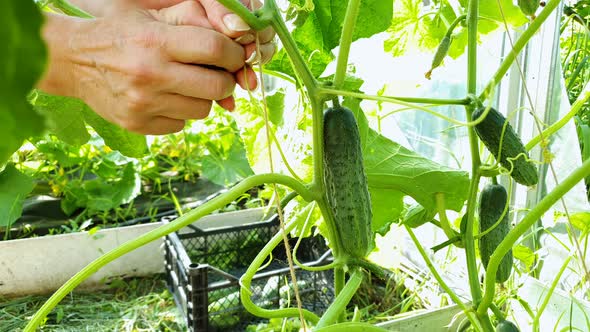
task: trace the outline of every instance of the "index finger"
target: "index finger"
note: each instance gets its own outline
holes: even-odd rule
[[[175,26],[167,25],[165,29],[167,30],[165,41],[165,50],[170,59],[177,62],[205,65],[209,65],[228,70],[230,72],[235,72],[244,66],[245,58],[245,51],[243,47],[226,36],[216,31],[204,28],[191,26]]]

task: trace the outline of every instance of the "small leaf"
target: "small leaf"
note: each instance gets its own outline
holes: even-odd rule
[[[521,245],[517,245],[512,249],[513,255],[514,257],[519,260],[526,266],[527,270],[531,270],[531,269],[534,265],[537,258],[537,255],[529,248],[525,246]]]
[[[590,212],[578,212],[580,213],[575,213],[570,215],[570,220],[573,226],[579,230],[584,234],[587,234],[590,230]]]
[[[4,226],[8,227],[22,215],[23,203],[26,197],[34,188],[34,183],[33,179],[17,170],[13,164],[8,164],[2,172],[0,172],[0,226]]]
[[[268,108],[268,114],[270,122],[277,126],[281,126],[283,124],[284,104],[285,94],[284,89],[279,89],[273,94],[266,97],[266,104]]]
[[[46,117],[49,133],[56,135],[61,140],[73,146],[77,147],[87,142],[91,138],[86,128],[83,116],[83,111],[86,106],[84,103],[77,99],[51,95],[38,90],[37,89],[31,101],[38,112]]]

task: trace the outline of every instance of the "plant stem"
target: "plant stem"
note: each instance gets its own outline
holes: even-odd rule
[[[407,231],[415,245],[430,271],[440,286],[449,296],[453,302],[459,306],[465,313],[470,321],[476,329],[476,331],[481,331],[480,323],[475,314],[466,304],[462,302],[455,292],[446,284],[438,272],[438,269],[434,265],[430,259],[411,228],[406,225],[404,225]]]
[[[446,214],[446,210],[445,197],[443,193],[435,193],[435,201],[441,227],[443,231],[449,240],[456,238],[458,234],[453,230],[448,219]]]
[[[237,0],[218,0],[218,2],[239,16],[253,29],[258,31],[263,29],[269,26],[273,14],[269,8],[266,4],[260,9],[253,12],[239,1]]]
[[[65,0],[53,0],[49,3],[54,7],[60,10],[65,14],[71,16],[73,16],[83,18],[93,18],[94,16]]]
[[[479,277],[476,260],[475,243],[473,232],[475,208],[480,177],[479,170],[481,163],[478,146],[478,139],[473,127],[467,127],[468,132],[472,161],[472,178],[470,183],[469,194],[467,204],[467,220],[465,232],[463,239],[465,247],[466,260],[470,289],[474,305],[477,306],[481,298],[481,287],[479,281]],[[475,95],[477,91],[477,31],[479,4],[479,0],[470,0],[468,7],[467,25],[468,29],[468,64],[467,91],[468,95]],[[486,311],[477,317],[485,330],[489,330],[491,323]],[[466,115],[468,123],[472,121],[472,114],[475,108],[475,104],[471,104],[466,107]]]
[[[490,258],[487,268],[485,278],[485,290],[484,295],[477,309],[478,313],[487,311],[488,306],[492,302],[495,290],[495,277],[497,269],[503,257],[514,245],[523,234],[550,208],[580,181],[590,175],[590,159],[587,159],[582,165],[575,170],[549,193],[533,208],[529,212],[507,235],[498,246]]]
[[[190,224],[202,217],[230,203],[249,189],[267,183],[275,183],[285,185],[296,191],[306,200],[311,201],[315,195],[303,184],[288,176],[277,174],[261,174],[248,177],[225,193],[194,209],[170,223],[159,227],[147,233],[125,243],[98,258],[86,266],[59,288],[35,314],[25,328],[24,331],[35,331],[36,329],[51,310],[69,293],[82,282],[101,268],[116,259],[146,244],[164,236]]]
[[[317,329],[330,325],[336,322],[341,314],[345,312],[346,307],[354,295],[361,284],[363,280],[363,273],[361,269],[356,269],[352,274],[348,281],[340,293],[339,293],[323,315],[318,323],[315,327]]]
[[[273,249],[283,240],[283,230],[279,230],[254,259],[240,280],[240,297],[244,308],[254,315],[265,318],[299,317],[300,313],[299,308],[285,308],[272,310],[259,307],[252,301],[250,288],[252,280],[258,270],[264,263],[267,257],[271,254]],[[319,317],[310,311],[303,309],[301,312],[305,319],[315,323],[319,321]],[[284,233],[288,233],[291,232],[297,224],[295,221],[285,225]]]
[[[490,308],[496,317],[498,321],[501,321],[506,319],[505,315],[503,313],[496,305],[492,303],[490,306]]]
[[[344,288],[345,282],[345,273],[344,268],[340,267],[338,267],[334,269],[334,293],[337,298],[340,295]],[[337,317],[337,321],[339,322],[343,321],[343,319],[345,315],[345,311],[342,311],[342,314]]]
[[[520,52],[553,11],[559,4],[562,0],[549,0],[541,12],[530,24],[513,46],[509,54],[505,57],[500,66],[486,87],[479,97],[480,100],[484,100],[492,91],[506,73]]]
[[[451,37],[452,35],[452,33],[457,25],[462,21],[466,19],[467,15],[465,14],[458,16],[450,25],[447,30],[446,35],[446,36]]]
[[[403,105],[408,105],[407,103],[433,104],[436,105],[468,105],[472,102],[470,98],[456,99],[448,99],[426,98],[413,97],[393,96],[389,96],[369,95],[362,93],[342,90],[327,88],[319,88],[317,91],[318,94],[332,95],[347,96],[361,99],[385,102],[396,103]]]
[[[342,32],[340,41],[338,58],[337,59],[337,63],[333,86],[337,89],[341,87],[346,76],[349,54],[353,36],[353,33],[360,5],[360,0],[348,0],[348,5],[344,19]]]
[[[588,82],[585,87],[579,95],[576,101],[572,105],[571,109],[566,115],[559,120],[548,127],[540,134],[536,136],[532,139],[526,144],[525,148],[530,151],[534,147],[543,140],[544,137],[549,137],[552,135],[568,123],[579,111],[583,106],[590,98],[590,82]]]
[[[533,320],[533,331],[538,332],[539,330],[539,321],[542,314],[546,307],[562,276],[569,264],[571,260],[571,256],[569,256],[562,265],[557,275],[556,275],[552,284],[536,314]]]
[[[301,80],[306,89],[311,99],[314,96],[317,88],[317,82],[297,48],[296,44],[284,22],[274,0],[266,0],[265,4],[272,15],[271,24],[277,35],[281,41],[285,50],[293,64],[294,69],[297,75]]]

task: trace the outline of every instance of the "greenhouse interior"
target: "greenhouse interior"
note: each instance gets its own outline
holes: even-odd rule
[[[4,41],[0,108],[0,331],[235,331],[294,332],[383,331],[441,332],[590,331],[590,151],[590,0],[21,0],[0,1],[0,39]]]

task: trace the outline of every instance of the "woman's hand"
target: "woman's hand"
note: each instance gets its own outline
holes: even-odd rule
[[[214,25],[205,7],[194,1],[187,1],[168,8],[151,10],[132,8],[125,9],[104,17],[90,20],[76,19],[58,15],[49,15],[44,31],[44,37],[48,44],[50,53],[48,70],[38,86],[46,92],[80,98],[104,118],[129,130],[145,134],[162,134],[180,131],[184,126],[186,120],[204,118],[210,111],[212,100],[216,100],[228,110],[234,107],[232,95],[236,82],[243,87],[255,88],[256,84],[255,74],[246,65],[246,60],[251,57],[254,50],[252,42],[245,46],[231,39],[249,35],[250,31],[225,31],[229,36],[213,29],[223,29],[217,20]],[[265,51],[261,47],[263,59],[270,58]],[[273,33],[266,33],[267,38],[272,39]]]

